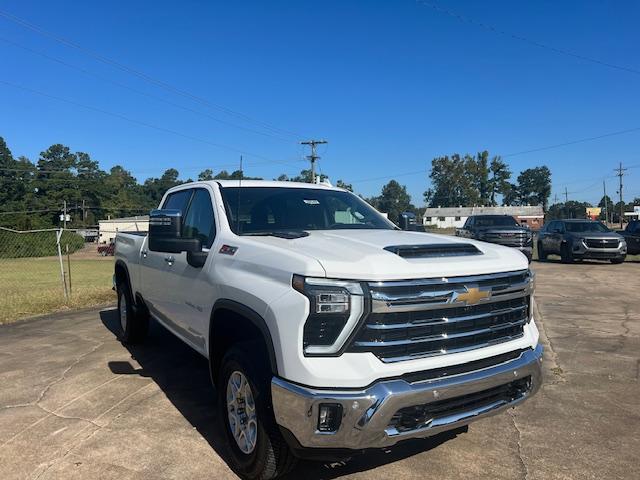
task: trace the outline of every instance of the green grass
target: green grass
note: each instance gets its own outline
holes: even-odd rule
[[[57,257],[5,259],[0,259],[0,296],[2,308],[0,308],[0,324],[9,322],[36,315],[67,309],[98,305],[114,302],[116,297],[111,288],[112,284],[113,264],[112,259],[75,259],[71,256],[71,275],[72,291],[68,302],[65,298],[60,275],[60,265]],[[64,267],[67,271],[67,259],[65,258]]]

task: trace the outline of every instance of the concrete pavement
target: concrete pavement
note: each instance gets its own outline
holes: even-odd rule
[[[236,478],[224,461],[226,449],[214,411],[214,392],[210,385],[206,361],[156,325],[144,346],[125,348],[115,338],[117,318],[114,310],[90,310],[49,316],[0,327],[0,479],[219,479]],[[559,479],[640,478],[640,384],[640,264],[609,265],[586,262],[582,264],[537,263],[539,324],[545,346],[545,383],[537,396],[516,410],[472,424],[468,432],[453,438],[445,436],[406,443],[386,451],[373,451],[340,464],[328,465],[302,463],[289,478],[322,479],[343,478],[418,479],[496,478]]]

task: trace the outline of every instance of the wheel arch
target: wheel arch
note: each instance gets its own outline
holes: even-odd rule
[[[132,307],[136,309],[141,306],[145,306],[144,300],[142,296],[139,292],[134,292],[132,285],[128,268],[125,262],[121,260],[116,260],[114,269],[116,285],[121,282],[125,282],[128,286],[131,293],[133,303]]]
[[[212,309],[209,327],[209,339],[208,346],[209,360],[212,380],[215,384],[220,367],[221,360],[225,352],[229,347],[242,341],[260,340],[264,347],[270,370],[273,375],[278,375],[277,361],[271,333],[267,324],[263,317],[254,310],[244,304],[228,299],[219,299],[214,305]],[[233,322],[233,328],[227,321]]]

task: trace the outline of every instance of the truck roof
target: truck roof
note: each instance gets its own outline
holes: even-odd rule
[[[303,188],[330,189],[343,190],[324,183],[315,184],[299,182],[283,181],[255,180],[241,180],[243,181],[237,180],[215,180],[211,182],[217,182],[222,187],[261,187],[284,188]]]

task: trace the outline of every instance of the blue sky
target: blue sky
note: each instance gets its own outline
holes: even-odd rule
[[[36,160],[39,152],[56,142],[90,153],[105,169],[120,163],[142,180],[175,166],[185,179],[208,167],[234,169],[241,151],[245,152],[245,174],[272,178],[283,172],[292,175],[306,166],[299,140],[326,138],[330,144],[320,147],[320,169],[335,182],[339,177],[354,184],[356,191],[368,196],[379,193],[381,186],[393,177],[407,186],[417,206],[423,204],[422,193],[428,186],[427,169],[433,157],[453,153],[473,153],[484,149],[502,155],[640,127],[640,110],[639,3],[590,1],[468,1],[432,0],[439,5],[471,19],[529,39],[601,61],[630,68],[636,72],[612,68],[550,51],[457,19],[412,0],[380,1],[163,1],[59,2],[0,0],[0,9],[82,47],[78,50],[0,16],[0,106],[0,132],[14,153]],[[553,195],[569,190],[571,199],[598,202],[605,176],[609,193],[615,194],[617,179],[611,175],[616,164],[640,165],[640,130],[593,141],[506,158],[515,174],[525,168],[546,164],[553,170]],[[625,197],[640,196],[640,168],[631,168],[625,178]],[[95,53],[152,78],[151,82],[97,59]],[[181,95],[160,86],[161,81],[187,93]]]

